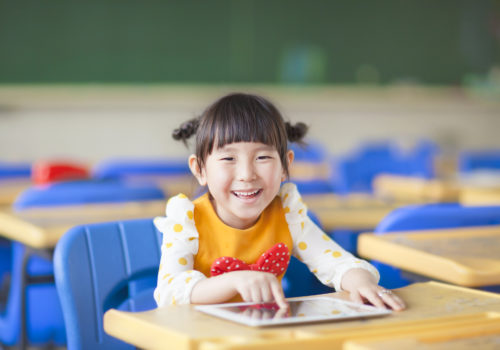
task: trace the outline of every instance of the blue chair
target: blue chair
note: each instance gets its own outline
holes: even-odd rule
[[[143,159],[125,158],[120,159],[113,159],[101,162],[94,167],[93,172],[94,179],[108,180],[112,179],[117,180],[138,181],[142,181],[146,180],[154,183],[168,194],[184,193],[190,197],[197,188],[197,184],[189,168],[186,158],[147,158]]]
[[[29,178],[31,175],[31,164],[27,163],[20,163],[0,162],[0,179],[24,178]]]
[[[435,175],[434,163],[434,159],[440,151],[438,146],[432,142],[423,140],[417,143],[415,147],[408,152],[404,152],[391,142],[378,142],[362,144],[354,153],[340,158],[334,165],[336,169],[333,173],[337,192],[341,193],[360,192],[372,192],[372,182],[376,176],[383,173],[399,175],[406,175],[419,176],[427,178],[431,178]]]
[[[315,163],[316,164],[328,161],[329,156],[326,148],[320,143],[316,141],[312,140],[307,140],[303,146],[293,143],[289,144],[289,149],[294,152],[294,161],[299,162]]]
[[[441,151],[439,146],[434,142],[427,140],[420,140],[416,145],[416,146],[403,156],[404,158],[403,162],[407,162],[407,174],[424,178],[429,179],[436,177],[435,160]]]
[[[60,346],[65,344],[66,334],[58,297],[53,280],[53,266],[50,252],[44,252],[36,251],[18,242],[14,242],[10,244],[11,258],[10,268],[11,272],[11,281],[8,300],[0,315],[0,342],[10,346],[18,344],[24,348],[28,342],[32,345],[41,345],[54,344]],[[14,204],[15,211],[21,212],[42,207],[74,205],[96,203],[104,203],[164,199],[165,195],[163,191],[151,184],[128,184],[124,182],[112,181],[76,181],[56,183],[46,186],[33,187],[28,189],[20,195]]]
[[[382,173],[401,174],[407,171],[406,167],[407,163],[403,161],[403,159],[397,148],[394,144],[387,142],[380,142],[376,143],[365,143],[357,150],[352,154],[340,158],[336,164],[336,170],[334,174],[336,178],[336,188],[339,193],[364,192],[372,192],[372,182],[375,176]]]
[[[54,267],[55,279],[66,327],[68,349],[74,350],[99,349],[135,349],[134,347],[106,334],[103,328],[103,315],[110,308],[129,311],[143,311],[157,307],[153,298],[153,292],[156,285],[161,253],[160,249],[162,241],[161,233],[157,231],[151,218],[125,221],[95,224],[74,227],[61,238],[56,247],[54,255]]]
[[[406,206],[395,210],[385,217],[379,224],[375,230],[375,234],[383,234],[389,232],[400,231],[453,228],[471,226],[496,225],[500,225],[500,206],[478,207],[467,207],[456,204],[429,204],[423,205]],[[415,281],[400,270],[391,266],[374,261],[373,264],[378,268],[381,275],[381,279],[380,284],[387,288],[397,288],[405,286]]]
[[[465,173],[473,171],[484,170],[500,170],[500,149],[495,150],[494,149],[490,150],[464,151],[459,154],[459,172]]]
[[[313,180],[309,180],[305,181],[297,180],[291,181],[296,185],[299,192],[302,196],[318,194],[334,193],[334,188],[331,182],[325,179],[315,179]]]
[[[93,203],[108,203],[134,201],[158,200],[166,198],[164,192],[155,185],[147,182],[131,183],[124,181],[117,180],[105,181],[88,181],[75,181],[55,183],[45,186],[33,186],[21,193],[13,204],[15,210],[20,211],[35,207],[40,207],[78,205]]]
[[[183,159],[114,159],[102,162],[96,165],[93,171],[94,178],[99,179],[121,179],[135,177],[160,176],[168,176],[191,175],[186,159],[182,158]]]

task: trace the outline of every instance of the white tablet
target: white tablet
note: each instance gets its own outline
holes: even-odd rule
[[[255,327],[326,321],[336,321],[355,318],[359,318],[379,316],[390,314],[391,310],[378,308],[368,305],[364,305],[333,298],[325,297],[308,297],[306,298],[295,298],[287,301],[289,305],[288,309],[281,309],[274,303],[232,303],[209,305],[203,305],[195,306],[196,309],[202,312],[246,325]]]

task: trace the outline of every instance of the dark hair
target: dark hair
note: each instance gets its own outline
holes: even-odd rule
[[[306,125],[300,122],[294,125],[284,121],[282,116],[275,106],[264,98],[256,95],[236,93],[222,97],[207,108],[201,116],[190,120],[182,124],[179,128],[174,130],[172,135],[174,139],[181,140],[186,144],[188,139],[196,133],[196,154],[200,168],[204,166],[206,159],[211,153],[215,145],[219,148],[234,142],[257,142],[274,146],[277,150],[283,167],[288,177],[287,151],[288,147],[288,141],[302,143],[302,140],[308,129]]]

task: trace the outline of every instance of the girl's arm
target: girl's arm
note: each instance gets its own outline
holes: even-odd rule
[[[194,263],[194,256],[198,250],[198,238],[199,236],[194,223],[193,216],[194,205],[185,195],[177,195],[169,200],[166,211],[166,217],[158,217],[154,219],[154,223],[158,230],[162,232],[163,236],[161,248],[161,257],[158,275],[157,286],[154,292],[154,297],[159,307],[167,305],[178,304],[186,304],[190,302],[190,297],[192,289],[199,281],[207,279],[202,273],[193,269]]]
[[[323,232],[307,215],[307,208],[302,201],[294,184],[287,184],[282,186],[280,193],[286,213],[286,218],[294,243],[293,254],[300,260],[304,262],[323,284],[334,287],[337,291],[344,290],[349,291],[353,300],[360,301],[364,298],[373,304],[379,306],[386,304],[397,310],[404,308],[404,303],[396,296],[378,285],[379,275],[377,270],[369,263],[352,255],[341,247]]]

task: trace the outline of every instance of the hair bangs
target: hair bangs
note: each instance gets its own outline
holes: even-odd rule
[[[246,113],[238,114],[226,115],[217,122],[213,124],[214,128],[212,135],[215,135],[215,139],[212,142],[212,148],[215,144],[219,148],[223,147],[228,144],[242,142],[256,142],[276,147],[278,149],[280,148],[278,143],[279,137],[279,132],[275,123],[273,123],[267,118],[263,118]]]

